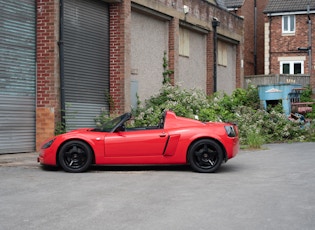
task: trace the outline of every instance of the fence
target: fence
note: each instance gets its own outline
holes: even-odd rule
[[[261,75],[245,76],[244,79],[244,86],[245,90],[249,85],[256,85],[254,86],[261,85],[267,85],[283,83],[292,84],[299,84],[303,86],[304,87],[308,86],[310,83],[310,76],[308,75],[297,74],[295,75],[279,74],[275,74],[273,75]]]

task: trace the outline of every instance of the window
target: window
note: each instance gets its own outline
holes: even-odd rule
[[[304,62],[302,61],[284,61],[280,62],[280,74],[304,74]]]
[[[221,41],[218,41],[218,64],[223,66],[227,66],[227,44]]]
[[[282,16],[282,33],[295,33],[295,15],[284,15],[286,16]]]
[[[181,27],[179,29],[179,55],[185,56],[189,57],[189,30],[185,29]]]

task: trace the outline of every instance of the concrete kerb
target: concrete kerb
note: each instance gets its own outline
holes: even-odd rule
[[[26,153],[20,153],[4,154],[0,154],[0,167],[6,166],[4,167],[17,166],[34,166],[38,165],[37,160],[38,153],[34,152],[30,152]]]

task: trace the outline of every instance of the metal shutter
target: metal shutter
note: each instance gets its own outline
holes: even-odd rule
[[[0,154],[7,153],[27,152],[35,150],[35,65],[35,0],[25,0],[21,1],[11,0],[0,0]]]
[[[108,99],[109,91],[109,19],[108,4],[101,1],[91,0],[65,0],[64,9],[64,75],[66,115],[66,126],[68,130],[74,129],[80,127],[91,127],[95,126],[94,118],[103,110],[108,111],[109,107]]]

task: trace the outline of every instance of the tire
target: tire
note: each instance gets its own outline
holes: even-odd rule
[[[86,171],[90,166],[91,165],[93,156],[92,155],[92,151],[89,145],[88,145],[84,142],[78,140],[74,140],[66,143],[62,146],[59,152],[58,157],[59,163],[61,167],[62,167],[64,171],[74,173],[78,173]]]
[[[221,146],[213,140],[207,139],[203,139],[197,141],[191,145],[188,151],[188,160],[192,169],[195,171],[202,173],[212,173],[214,172],[219,168],[223,161],[223,151]]]

